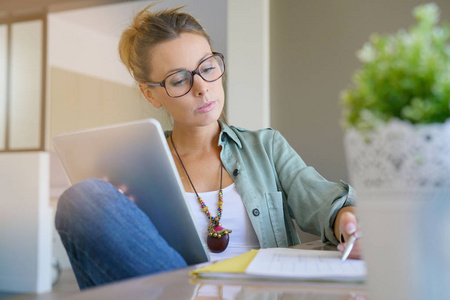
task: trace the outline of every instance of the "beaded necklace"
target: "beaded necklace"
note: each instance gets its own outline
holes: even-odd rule
[[[222,216],[223,208],[222,176],[223,172],[223,165],[221,161],[220,168],[220,189],[218,195],[218,203],[217,216],[213,217],[210,212],[208,207],[199,195],[196,190],[189,175],[175,146],[173,140],[172,135],[170,135],[171,143],[177,156],[194,191],[202,209],[205,213],[207,217],[210,222],[208,229],[207,245],[211,252],[215,253],[219,253],[224,251],[227,247],[229,242],[229,234],[233,231],[230,229],[226,229],[221,226],[220,220]]]

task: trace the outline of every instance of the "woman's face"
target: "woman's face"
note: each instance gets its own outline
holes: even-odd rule
[[[168,95],[163,87],[149,87],[143,83],[140,83],[141,90],[146,97],[148,101],[158,108],[162,106],[173,118],[176,125],[193,126],[204,126],[212,124],[218,120],[223,109],[224,103],[224,92],[221,78],[213,82],[206,82],[199,75],[195,75],[193,79],[193,85],[190,91],[185,95],[177,98],[173,98]],[[166,76],[178,70],[183,69],[191,71],[195,70],[201,61],[212,54],[211,48],[207,40],[202,36],[190,33],[182,33],[179,38],[161,43],[154,48],[151,54],[151,72],[149,81],[154,82],[159,82],[165,79]]]

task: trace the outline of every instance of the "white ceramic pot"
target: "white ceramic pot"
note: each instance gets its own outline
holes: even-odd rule
[[[421,125],[412,125],[406,122],[394,120],[370,134],[362,135],[355,130],[347,131],[345,138],[345,144],[350,181],[356,191],[358,210],[363,236],[361,241],[363,249],[363,257],[366,261],[368,270],[368,287],[371,300],[400,299],[450,299],[450,120],[443,124]]]

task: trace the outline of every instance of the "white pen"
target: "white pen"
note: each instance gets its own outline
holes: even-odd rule
[[[354,245],[357,239],[357,237],[355,233],[351,235],[349,239],[346,243],[346,246],[343,252],[343,254],[341,258],[341,261],[345,261],[353,248]]]

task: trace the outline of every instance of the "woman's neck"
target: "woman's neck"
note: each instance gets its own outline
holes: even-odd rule
[[[217,148],[218,139],[220,134],[220,126],[218,122],[216,122],[210,125],[202,127],[188,127],[175,124],[173,130],[172,135],[173,141],[176,146],[178,151],[182,156],[189,155],[194,155],[201,154],[207,152],[211,150],[216,150]]]

